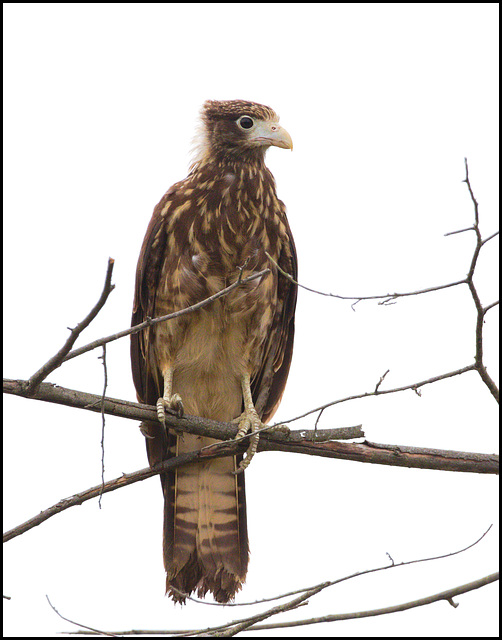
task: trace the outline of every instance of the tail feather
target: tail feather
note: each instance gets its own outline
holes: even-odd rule
[[[239,460],[235,458],[223,458],[187,465],[161,476],[164,498],[163,556],[166,573],[166,591],[173,601],[184,603],[185,597],[181,594],[190,594],[196,591],[201,598],[209,591],[217,602],[225,603],[234,598],[244,582],[247,571],[249,552],[247,533],[244,475],[231,473],[237,468]],[[195,450],[215,441],[187,434],[179,436],[170,433],[167,441],[159,425],[148,423],[149,427],[144,429],[147,435],[147,448],[151,465],[180,453]]]

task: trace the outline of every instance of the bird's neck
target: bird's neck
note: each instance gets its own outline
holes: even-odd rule
[[[246,150],[246,152],[234,153],[230,151],[223,153],[216,152],[200,157],[191,167],[192,170],[207,171],[212,171],[215,173],[226,173],[231,172],[240,173],[248,168],[256,171],[265,168],[265,147],[257,147],[259,148]]]

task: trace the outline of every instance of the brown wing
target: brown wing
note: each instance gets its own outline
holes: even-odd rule
[[[284,392],[289,372],[292,357],[294,336],[294,320],[297,296],[297,286],[278,271],[277,276],[278,299],[279,303],[273,325],[264,348],[265,356],[261,369],[253,380],[251,385],[255,406],[263,422],[267,423],[274,415],[279,405]],[[283,221],[286,227],[287,235],[287,241],[284,246],[277,264],[296,281],[298,272],[296,249],[289,224],[285,215]]]
[[[176,196],[177,184],[171,187],[155,208],[144,239],[137,266],[134,303],[131,326],[142,323],[149,317],[155,317],[156,297],[167,245],[166,218],[160,215],[166,204]],[[131,335],[131,365],[138,401],[145,404],[155,405],[163,390],[162,377],[156,366],[153,351],[153,337],[154,327],[150,327],[140,332]],[[143,422],[142,432],[147,436],[146,443],[149,464],[153,466],[173,455],[176,438],[170,432],[166,434],[159,422]],[[170,476],[161,476],[162,489],[167,501],[174,479]]]
[[[147,317],[155,317],[156,296],[167,244],[166,219],[161,214],[166,204],[175,198],[179,183],[170,188],[155,208],[144,239],[138,262],[135,286],[135,293],[131,326],[139,324],[145,321]],[[160,376],[154,364],[154,359],[152,351],[152,327],[131,335],[131,358],[133,377],[139,403],[154,404],[162,394],[162,385]]]

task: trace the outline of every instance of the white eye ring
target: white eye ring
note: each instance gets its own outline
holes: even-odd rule
[[[246,131],[248,131],[253,128],[255,124],[254,119],[249,116],[245,115],[240,117],[237,121],[238,126],[242,129]]]

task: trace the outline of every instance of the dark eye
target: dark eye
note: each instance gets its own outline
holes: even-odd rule
[[[237,121],[239,126],[243,129],[247,130],[253,127],[254,123],[253,119],[251,117],[247,116],[243,116]]]

